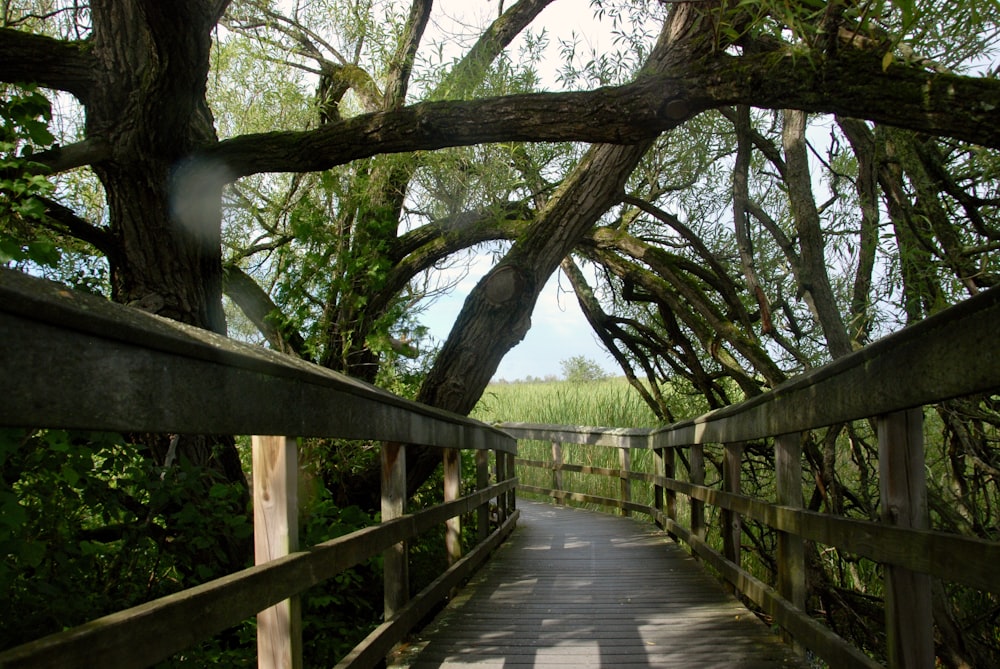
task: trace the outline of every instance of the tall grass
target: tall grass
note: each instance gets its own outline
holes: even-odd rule
[[[611,427],[654,427],[658,425],[656,416],[623,377],[598,381],[580,382],[561,381],[530,383],[506,383],[490,385],[473,411],[472,416],[489,423],[504,422],[529,422],[565,425],[581,425]]]
[[[563,381],[530,383],[494,384],[489,387],[471,415],[488,423],[521,422],[601,427],[656,427],[659,423],[655,415],[623,377],[598,381],[578,382]],[[562,451],[564,463],[616,469],[620,466],[618,449],[585,445],[563,444]],[[600,475],[563,472],[563,489],[616,499],[620,494],[619,479]],[[530,460],[550,461],[552,457],[552,446],[549,442],[521,441],[518,457]],[[522,483],[542,487],[552,487],[552,472],[540,468],[519,466],[516,473]],[[637,451],[632,454],[631,468],[636,471],[652,471],[652,457],[649,451]],[[640,503],[651,498],[648,485],[641,482],[632,482],[632,498]]]

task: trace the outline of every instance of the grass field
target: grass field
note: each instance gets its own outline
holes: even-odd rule
[[[489,423],[522,422],[601,427],[650,428],[660,425],[656,416],[623,377],[597,381],[577,382],[566,381],[494,384],[489,387],[472,413],[474,417]],[[618,449],[580,445],[564,444],[562,450],[564,463],[615,469],[619,467]],[[613,498],[618,496],[619,480],[605,476],[565,472],[563,476],[564,487],[575,492]],[[519,457],[531,460],[551,460],[553,446],[548,442],[523,441],[520,445]],[[546,487],[552,484],[552,472],[538,468],[518,467],[518,478],[525,484]],[[651,471],[651,454],[646,451],[633,452],[632,469],[639,471]],[[633,499],[644,502],[651,495],[645,484],[637,482],[633,484]]]

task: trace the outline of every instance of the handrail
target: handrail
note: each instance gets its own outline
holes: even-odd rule
[[[451,524],[449,533],[457,532],[457,517],[476,511],[480,522],[479,546],[463,558],[449,549],[454,564],[431,585],[408,602],[404,562],[385,560],[387,588],[403,592],[387,609],[387,621],[338,666],[371,667],[510,533],[518,517],[514,504],[513,458],[517,442],[504,432],[475,420],[409,401],[340,374],[292,358],[116,304],[13,271],[0,269],[0,367],[5,379],[5,396],[0,406],[0,426],[168,433],[292,435],[381,440],[392,456],[383,458],[383,501],[406,499],[402,469],[406,443],[433,446],[448,452],[475,450],[477,469],[476,492],[460,497],[447,492],[459,490],[457,459],[447,456],[445,503],[411,515],[402,514],[401,503],[389,514],[383,506],[383,523],[68,630],[0,652],[0,667],[143,667],[163,659],[380,553],[391,554],[396,546],[441,523]],[[495,499],[496,529],[487,534],[490,501]],[[488,483],[489,453],[493,453],[496,484]]]
[[[833,546],[886,565],[887,580],[906,578],[907,587],[890,587],[886,608],[890,667],[934,666],[929,589],[932,577],[1000,593],[1000,576],[994,568],[1000,558],[1000,543],[928,530],[925,507],[921,508],[923,472],[919,406],[960,396],[1000,389],[1000,359],[996,334],[1000,329],[1000,290],[992,289],[828,365],[813,370],[751,400],[661,428],[629,429],[514,423],[497,425],[518,439],[552,442],[552,458],[543,461],[517,458],[516,466],[551,470],[552,486],[519,484],[519,490],[546,495],[558,501],[572,500],[644,513],[716,569],[726,581],[772,616],[794,639],[835,667],[874,667],[879,665],[805,613],[804,540]],[[802,510],[801,431],[871,417],[878,421],[882,494],[883,522],[855,520]],[[779,541],[778,589],[770,587],[740,567],[739,528],[742,516],[777,529]],[[777,499],[769,502],[739,494],[739,466],[743,442],[753,439],[774,439]],[[565,463],[562,443],[612,447],[620,453],[619,469]],[[615,499],[569,490],[562,484],[564,471],[594,474],[621,479],[620,493]],[[725,445],[724,490],[704,485],[704,445]],[[720,530],[726,545],[723,555],[706,544],[704,503],[722,510]],[[636,471],[630,466],[632,449],[652,451],[655,471]],[[631,480],[652,483],[652,499],[641,502],[631,499]],[[690,481],[675,476],[675,452],[689,450]],[[685,495],[691,503],[690,528],[678,522],[676,495]]]

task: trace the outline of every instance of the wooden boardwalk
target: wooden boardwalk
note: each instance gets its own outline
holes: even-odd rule
[[[808,666],[679,547],[649,525],[632,519],[518,500],[522,515],[517,530],[473,579],[392,666],[417,668],[488,667],[665,667],[747,669]]]

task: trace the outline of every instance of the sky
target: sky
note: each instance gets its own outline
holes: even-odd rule
[[[559,270],[550,280],[541,293],[532,316],[532,326],[523,340],[505,356],[493,378],[510,381],[532,377],[562,376],[561,362],[572,357],[582,356],[595,362],[610,373],[619,373],[613,360],[597,339],[582,313],[566,278]],[[468,294],[478,281],[489,269],[492,261],[488,255],[478,256],[474,269],[463,279],[452,293],[439,299],[421,318],[421,322],[429,328],[431,337],[439,344],[445,340]]]
[[[494,380],[515,380],[533,377],[562,376],[562,361],[579,355],[593,361],[610,373],[619,373],[613,360],[597,339],[583,315],[566,277],[557,272],[543,289],[532,317],[532,325],[524,340],[506,355],[494,376]],[[581,37],[583,44],[596,47],[610,46],[611,36],[594,20],[590,0],[555,0],[534,22],[535,30],[544,25],[549,36],[554,71],[548,74],[540,72],[547,88],[558,89],[554,74],[557,61],[559,38],[569,39],[574,31]],[[440,298],[419,320],[429,328],[431,337],[439,343],[446,339],[467,295],[477,282],[489,269],[492,261],[491,256],[485,255],[479,257],[473,269],[448,296]],[[445,0],[434,5],[446,16],[467,24],[480,24],[479,17],[496,17],[497,0]]]

